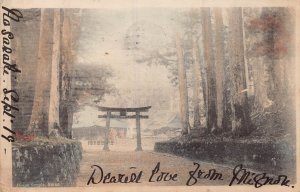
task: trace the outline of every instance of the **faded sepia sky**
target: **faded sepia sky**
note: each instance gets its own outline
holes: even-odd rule
[[[154,50],[166,49],[166,44],[172,42],[176,32],[180,27],[178,20],[178,14],[182,12],[180,9],[147,8],[141,9],[115,9],[111,10],[105,9],[86,9],[82,10],[81,27],[81,33],[79,37],[79,44],[77,50],[77,54],[76,63],[86,65],[108,65],[113,69],[114,73],[112,81],[118,90],[120,94],[127,98],[125,103],[116,103],[117,98],[107,95],[100,105],[118,107],[128,107],[146,105],[152,105],[156,98],[152,98],[146,103],[139,98],[144,97],[151,97],[151,90],[158,89],[172,97],[177,97],[177,89],[171,85],[168,76],[168,71],[164,66],[158,65],[147,66],[146,64],[142,64],[136,63],[135,58],[142,54],[146,54]],[[83,116],[90,113],[91,109],[86,108],[87,111],[81,113],[80,124],[85,124],[86,119]],[[133,50],[132,46],[138,47],[139,51]],[[92,123],[88,120],[87,123]]]

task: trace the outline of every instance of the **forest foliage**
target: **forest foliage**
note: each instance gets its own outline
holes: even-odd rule
[[[195,8],[179,12],[175,21],[178,26],[169,42],[164,42],[161,47],[157,38],[154,46],[149,45],[153,38],[166,35],[162,33],[151,34],[149,39],[144,41],[146,47],[140,56],[136,58],[135,62],[141,65],[163,65],[168,69],[170,82],[179,91],[179,110],[182,126],[182,134],[213,134],[228,133],[235,137],[251,135],[277,136],[294,135],[295,121],[294,97],[295,83],[295,52],[295,11],[291,8],[206,8]],[[34,85],[34,103],[32,107],[28,130],[31,131],[48,127],[47,134],[56,126],[63,127],[62,133],[70,138],[73,115],[82,105],[102,101],[105,95],[116,91],[113,85],[108,82],[113,75],[112,70],[106,66],[95,66],[75,65],[75,57],[81,23],[80,10],[42,9],[39,13],[38,25],[37,58],[38,65]],[[125,46],[133,52],[139,50],[139,44],[125,37],[124,42]],[[132,35],[136,36],[137,25],[131,29]],[[20,44],[27,44],[23,38],[16,45],[18,50]],[[161,30],[155,25],[150,25],[154,32]],[[50,84],[53,78],[55,83]]]
[[[287,8],[201,8],[192,9],[181,14],[181,20],[178,21],[182,30],[175,31],[173,41],[164,47],[150,52],[137,59],[138,63],[151,65],[156,64],[165,65],[169,70],[171,83],[177,87],[180,94],[179,102],[183,133],[186,134],[195,132],[207,134],[231,133],[232,136],[261,135],[267,136],[292,135],[295,124],[295,116],[293,107],[294,95],[293,91],[295,86],[294,79],[294,38],[295,14],[293,9]]]

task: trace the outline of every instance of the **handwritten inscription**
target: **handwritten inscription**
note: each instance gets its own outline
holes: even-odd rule
[[[5,29],[4,28],[1,32],[3,39],[3,44],[2,48],[3,54],[3,66],[4,64],[3,71],[3,75],[9,75],[11,71],[12,72],[15,72],[20,73],[21,71],[22,70],[18,69],[16,64],[11,64],[10,61],[10,54],[12,54],[12,49],[10,46],[11,43],[10,42],[13,38],[14,40],[14,34],[11,32]],[[15,9],[9,9],[6,7],[2,6],[3,12],[3,24],[5,27],[9,27],[11,23],[10,24],[10,20],[12,20],[16,22],[19,22],[21,17],[22,19],[23,17],[23,16],[21,12],[19,10]]]
[[[160,162],[158,162],[154,169],[153,168],[152,173],[149,179],[149,182],[156,182],[173,181],[177,181],[177,178],[178,174],[174,173],[174,174],[172,173],[160,171]]]
[[[94,169],[92,174],[89,179],[87,183],[87,185],[91,184],[97,184],[101,183],[105,184],[110,183],[139,183],[143,173],[143,171],[133,172],[128,175],[124,174],[111,175],[113,174],[111,172],[105,173],[103,169],[98,165],[92,165],[91,167]],[[136,167],[130,167],[131,172],[132,171],[136,169]]]
[[[222,175],[222,173],[218,173],[215,169],[211,169],[207,172],[201,170],[200,168],[200,164],[194,162],[195,167],[196,166],[195,170],[189,172],[189,177],[186,183],[187,186],[191,186],[196,184],[197,183],[199,179],[217,180],[223,180]]]
[[[234,184],[241,184],[252,185],[256,187],[257,188],[261,187],[265,185],[276,185],[280,184],[281,186],[285,186],[289,187],[289,183],[290,181],[286,175],[280,175],[275,178],[269,176],[268,177],[266,173],[257,173],[251,172],[244,168],[243,169],[243,165],[237,165],[233,170],[233,175],[231,180],[229,184],[229,186],[232,186]]]
[[[6,7],[2,6],[3,14],[3,23],[2,23],[4,27],[1,31],[3,41],[2,48],[2,52],[3,52],[2,56],[3,72],[2,71],[3,77],[8,74],[12,78],[13,74],[15,79],[17,79],[16,74],[21,73],[21,71],[18,67],[16,63],[12,63],[11,59],[11,55],[13,51],[11,47],[11,41],[15,38],[13,33],[7,29],[11,26],[11,21],[18,22],[23,18],[22,14],[19,10],[15,9],[10,9]],[[20,111],[13,103],[19,102],[19,96],[16,90],[5,88],[3,88],[3,92],[4,96],[1,101],[3,108],[3,117],[6,117],[10,119],[10,123],[12,123],[16,117],[13,115],[13,111]],[[9,142],[14,142],[15,140],[14,134],[17,134],[7,125],[2,127],[6,131],[0,136]],[[6,149],[4,149],[4,150],[6,154]],[[3,84],[5,81],[3,79]],[[5,119],[2,120],[5,121]]]
[[[9,90],[5,88],[3,90],[4,97],[2,101],[1,102],[3,105],[3,114],[4,118],[6,116],[10,118],[11,118],[11,122],[13,122],[13,120],[15,117],[12,113],[12,111],[16,110],[17,112],[19,109],[11,104],[10,103],[14,102],[18,102],[19,101],[19,97],[16,91],[13,90]],[[14,142],[15,138],[11,135],[3,135],[3,134],[0,136],[10,142]],[[4,126],[3,127],[4,129],[10,133],[14,135],[17,134],[9,128],[10,127]]]
[[[230,180],[229,186],[238,185],[253,185],[256,189],[265,185],[279,185],[289,187],[289,183],[290,181],[286,175],[280,175],[275,178],[267,175],[266,173],[257,173],[251,172],[247,170],[241,165],[237,165],[233,170],[231,178],[227,178]],[[93,171],[86,185],[104,183],[102,184],[117,183],[142,183],[142,177],[146,174],[141,170],[137,171],[136,167],[130,167],[129,169],[131,173],[127,174],[114,174],[114,175],[110,172],[105,172],[101,166],[97,165],[92,165]],[[190,186],[196,185],[200,180],[207,180],[216,182],[218,185],[218,181],[225,180],[223,173],[215,169],[211,169],[207,170],[200,169],[200,163],[193,162],[193,170],[188,171],[188,178],[181,178],[183,181],[186,180],[185,185]],[[147,180],[147,182],[151,183],[156,182],[175,182],[180,180],[178,173],[173,173],[163,170],[159,161],[154,168],[150,171],[151,173]]]

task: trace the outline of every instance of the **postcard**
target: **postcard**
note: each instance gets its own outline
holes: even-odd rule
[[[299,1],[232,1],[197,1],[193,0],[181,1],[103,0],[73,1],[3,0],[1,4],[1,113],[1,128],[0,169],[1,191],[211,191],[299,191],[299,104],[299,12]]]

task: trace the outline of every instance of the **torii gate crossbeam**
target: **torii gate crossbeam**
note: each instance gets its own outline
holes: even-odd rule
[[[109,141],[109,137],[110,121],[111,118],[128,119],[136,119],[137,143],[137,146],[136,151],[142,151],[141,138],[140,119],[146,119],[150,117],[147,115],[142,115],[139,113],[144,112],[148,112],[151,107],[151,106],[142,107],[134,108],[123,108],[105,107],[101,107],[100,105],[99,110],[100,111],[106,112],[106,115],[98,115],[98,118],[106,118],[106,124],[105,137],[103,150],[109,151],[109,144],[108,146]],[[127,112],[133,112],[136,114],[132,115],[127,115]],[[112,114],[112,112],[118,113],[116,114]]]

